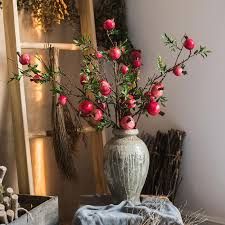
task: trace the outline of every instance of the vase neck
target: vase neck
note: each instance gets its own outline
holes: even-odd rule
[[[114,129],[113,132],[114,135],[120,137],[131,136],[135,136],[139,134],[139,133],[138,129],[125,130],[121,129]]]

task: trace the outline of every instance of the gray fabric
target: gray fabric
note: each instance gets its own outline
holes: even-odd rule
[[[146,199],[139,205],[134,205],[127,201],[122,201],[119,205],[97,206],[93,206],[87,205],[82,207],[78,210],[74,216],[72,225],[137,225],[141,224],[148,219],[153,225],[159,225],[157,224],[166,225],[184,225],[179,210],[168,200],[155,197],[150,197]],[[145,224],[150,224],[149,222]]]

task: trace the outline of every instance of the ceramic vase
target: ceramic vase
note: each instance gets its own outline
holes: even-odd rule
[[[114,137],[105,145],[104,152],[105,153],[104,160],[104,170],[109,188],[111,192],[114,203],[118,203],[124,200],[128,200],[134,203],[140,203],[140,195],[146,179],[149,167],[149,154],[148,149],[144,142],[139,138],[137,137],[138,133],[138,129],[127,130],[123,130],[115,129],[113,131]]]

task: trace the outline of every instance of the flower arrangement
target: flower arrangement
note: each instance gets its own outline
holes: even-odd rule
[[[110,49],[96,50],[92,44],[88,37],[82,37],[74,43],[80,47],[83,54],[83,59],[81,67],[80,80],[81,87],[72,86],[68,88],[57,82],[51,90],[54,94],[58,94],[58,106],[64,107],[69,105],[78,117],[87,121],[99,130],[101,130],[106,127],[110,127],[127,130],[136,128],[142,115],[151,116],[165,115],[161,107],[165,107],[165,103],[167,99],[164,95],[164,81],[168,74],[176,77],[180,77],[187,74],[186,63],[195,56],[202,56],[204,59],[210,52],[207,48],[202,46],[196,47],[194,40],[186,35],[183,36],[180,42],[166,34],[163,35],[164,44],[168,47],[172,53],[176,54],[175,62],[170,66],[166,64],[160,56],[157,59],[157,66],[158,72],[148,78],[144,86],[138,84],[143,75],[141,75],[142,59],[142,52],[134,48],[128,38],[122,41],[117,40],[118,31],[114,19],[108,19],[103,23],[103,27],[111,44]],[[22,65],[27,65],[27,68],[19,73],[14,75],[11,80],[19,80],[23,77],[28,77],[30,81],[39,84],[43,84],[57,81],[56,76],[60,76],[70,79],[58,68],[56,71],[46,66],[42,59],[38,58],[45,66],[46,72],[38,71],[37,65],[30,65],[30,56],[26,53],[19,56],[19,60]],[[78,105],[70,99],[71,96],[75,96],[78,101]],[[182,57],[182,52],[186,52],[186,56]]]

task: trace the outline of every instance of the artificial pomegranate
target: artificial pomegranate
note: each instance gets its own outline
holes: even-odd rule
[[[110,49],[109,54],[110,58],[113,60],[118,60],[121,56],[121,51],[118,47],[114,47]]]
[[[136,106],[136,101],[132,95],[129,95],[128,99],[126,100],[126,104],[129,109],[135,108]]]
[[[127,74],[129,70],[128,66],[124,65],[122,65],[120,69],[120,70],[123,75]]]
[[[88,100],[86,100],[82,101],[79,105],[79,111],[83,113],[85,115],[89,114],[94,110],[94,106],[92,102]]]
[[[142,63],[140,59],[135,59],[133,62],[133,67],[136,68],[140,68],[142,65]]]
[[[141,59],[141,51],[139,50],[133,50],[131,53],[132,60],[133,59]]]
[[[103,58],[103,54],[99,51],[97,51],[95,55],[97,59],[102,59]]]
[[[42,77],[38,74],[36,74],[33,76],[34,77],[29,80],[36,83],[39,83],[42,79]]]
[[[148,91],[144,93],[145,96],[151,100],[149,101],[155,101],[155,97],[151,94],[151,91]]]
[[[184,43],[184,47],[189,50],[191,50],[195,47],[195,43],[193,39],[187,37]]]
[[[111,94],[112,88],[111,90],[111,86],[106,80],[102,80],[100,83],[100,91],[103,96],[107,96]]]
[[[183,71],[183,69],[179,66],[178,66],[174,68],[173,71],[174,75],[177,76],[181,76]]]
[[[158,83],[154,85],[153,86],[151,90],[151,96],[156,97],[154,98],[158,98],[162,96],[163,95],[164,85],[162,83]]]
[[[101,121],[103,118],[103,114],[102,110],[98,109],[95,109],[93,113],[93,119],[96,121]]]
[[[128,95],[128,99],[134,99],[134,96],[130,94]]]
[[[106,30],[111,30],[115,29],[115,23],[114,19],[107,19],[103,24],[103,28]]]
[[[83,85],[87,84],[89,79],[87,75],[86,74],[82,74],[80,77],[80,81],[81,85]]]
[[[58,103],[63,106],[67,104],[68,99],[67,96],[63,95],[60,95],[58,99]]]
[[[26,53],[25,53],[21,55],[20,54],[19,61],[22,65],[29,65],[30,63],[30,59],[31,61],[30,56],[30,55]]]
[[[129,130],[134,128],[135,126],[135,122],[132,116],[127,116],[123,117],[120,121],[120,126],[125,130]]]
[[[151,101],[147,106],[146,108],[149,114],[153,116],[155,116],[159,114],[160,112],[160,107],[159,103],[155,101]]]
[[[127,102],[126,102],[129,109],[135,108],[136,106],[136,100],[134,99],[129,99],[131,100],[127,100]]]

